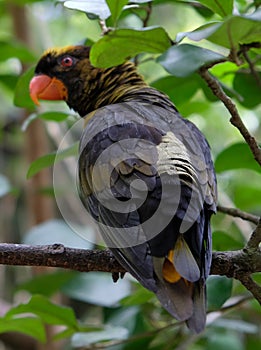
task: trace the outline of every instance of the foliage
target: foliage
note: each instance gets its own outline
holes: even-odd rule
[[[0,119],[3,129],[0,136],[4,144],[0,151],[3,156],[3,168],[0,178],[0,195],[4,207],[9,200],[13,203],[10,210],[18,213],[19,221],[10,217],[3,229],[9,226],[18,233],[11,239],[27,240],[22,237],[26,229],[17,228],[26,215],[24,207],[23,187],[26,176],[32,177],[46,167],[52,166],[57,158],[61,161],[76,154],[76,144],[56,153],[57,143],[53,131],[58,125],[65,134],[76,118],[63,105],[43,103],[40,111],[36,111],[28,92],[28,84],[33,74],[34,67],[28,65],[35,63],[46,43],[45,33],[49,38],[48,46],[70,44],[81,39],[86,43],[93,43],[90,56],[92,64],[99,67],[110,67],[121,63],[127,58],[134,59],[140,71],[151,85],[168,94],[183,115],[198,125],[207,137],[212,149],[218,177],[219,203],[225,206],[235,206],[258,215],[261,209],[260,170],[248,146],[237,131],[229,122],[229,113],[197,73],[202,66],[209,67],[211,74],[234,101],[246,126],[256,139],[260,139],[261,108],[260,103],[261,75],[261,13],[260,2],[248,0],[228,0],[224,1],[208,0],[191,1],[101,0],[65,1],[59,4],[46,1],[22,0],[12,1],[19,6],[27,5],[36,50],[10,34],[12,17],[5,0],[0,3],[1,18],[0,33],[1,47],[0,70],[1,106]],[[152,294],[127,277],[115,286],[108,275],[97,273],[87,274],[56,272],[35,278],[29,282],[20,277],[18,281],[23,282],[17,291],[25,290],[32,295],[30,300],[12,308],[0,319],[0,332],[17,331],[31,336],[42,342],[46,341],[44,324],[64,326],[54,337],[71,339],[68,349],[84,347],[88,350],[94,343],[114,350],[143,348],[148,349],[222,349],[226,346],[232,349],[256,349],[260,344],[258,324],[261,320],[258,306],[238,281],[212,275],[208,282],[208,326],[205,332],[197,337],[188,333],[184,327],[173,320],[159,305]],[[230,250],[242,248],[253,227],[249,224],[219,213],[213,220],[213,248],[219,250]],[[33,161],[29,167],[21,161],[23,143],[20,126],[26,134],[37,119],[45,123],[50,143],[55,150]],[[49,298],[60,290],[73,300],[77,300],[76,317],[71,308],[54,304]],[[51,242],[57,227],[52,223],[44,228],[36,226],[37,244]],[[21,110],[13,106],[12,97],[16,106],[26,108],[28,112],[26,119],[19,114]],[[45,196],[54,193],[45,188],[37,188]],[[20,76],[19,66],[30,67]],[[72,216],[77,217],[77,210],[71,204]]]

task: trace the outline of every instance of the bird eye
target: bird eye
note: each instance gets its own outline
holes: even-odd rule
[[[72,57],[68,56],[67,56],[63,58],[62,57],[61,64],[63,67],[71,67],[74,63],[74,61]]]

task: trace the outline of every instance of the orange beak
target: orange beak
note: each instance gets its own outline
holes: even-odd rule
[[[39,99],[46,100],[67,100],[68,94],[67,88],[66,87],[61,80],[58,80],[58,79],[54,77],[52,78],[44,74],[33,77],[30,83],[30,96],[33,102],[37,105],[39,105]]]

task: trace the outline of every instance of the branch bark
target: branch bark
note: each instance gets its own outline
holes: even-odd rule
[[[258,216],[240,210],[236,208],[232,208],[224,207],[219,205],[217,208],[218,211],[225,214],[235,217],[238,217],[244,220],[249,221],[255,224],[258,224],[259,220]]]
[[[206,82],[209,87],[215,96],[219,98],[225,106],[229,112],[231,116],[230,120],[231,124],[235,126],[239,131],[249,146],[251,150],[255,160],[261,165],[261,150],[255,138],[251,135],[243,122],[233,101],[226,95],[218,81],[210,74],[207,67],[204,66],[199,69],[199,73]]]
[[[109,272],[113,274],[114,280],[117,280],[117,275],[127,272],[117,261],[109,250],[92,250],[78,249],[65,247],[61,244],[37,246],[32,246],[20,244],[0,244],[0,264],[11,265],[36,266],[58,267],[68,269],[84,272],[97,271]],[[259,246],[261,239],[261,220],[257,226],[245,247],[241,250],[221,252],[214,252],[212,256],[212,261],[211,274],[222,275],[240,280],[243,285],[250,291],[261,304],[261,287],[254,282],[251,277],[251,273],[261,272],[261,252]]]
[[[112,273],[124,273],[126,271],[117,261],[109,250],[93,250],[79,249],[66,247],[61,244],[45,245],[34,246],[19,244],[5,244],[0,244],[0,264],[10,265],[31,266],[39,266],[56,267],[75,270],[81,272],[100,271]],[[213,252],[212,261],[211,274],[220,275],[224,275],[228,277],[234,277],[240,272],[251,274],[257,272],[261,272],[261,254],[259,249],[253,251],[246,247],[244,249],[235,251]]]

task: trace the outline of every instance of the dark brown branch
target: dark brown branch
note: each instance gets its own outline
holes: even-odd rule
[[[245,286],[246,289],[248,289],[259,303],[261,306],[261,286],[260,286],[254,281],[250,275],[241,275],[236,278],[239,279],[241,283]]]
[[[249,240],[246,245],[245,249],[246,251],[259,250],[259,245],[261,241],[261,220],[260,218],[257,226],[251,236]]]
[[[83,272],[96,271],[100,271],[114,273],[122,273],[127,271],[118,263],[109,250],[92,250],[78,249],[65,247],[61,244],[38,246],[32,246],[20,244],[0,244],[0,264],[10,265],[31,266],[38,266],[59,267]],[[211,274],[225,275],[229,277],[234,277],[236,269],[248,273],[261,272],[261,254],[257,251],[249,253],[248,246],[244,250],[221,252],[214,252]]]
[[[208,71],[206,67],[201,67],[199,73],[203,79],[204,79],[215,96],[217,96],[223,103],[229,112],[231,116],[230,120],[231,124],[235,126],[240,132],[243,137],[249,146],[253,154],[256,161],[261,165],[261,150],[258,145],[255,139],[249,132],[242,120],[235,105],[231,99],[226,95],[219,83]]]
[[[225,214],[235,217],[238,217],[244,220],[250,221],[251,222],[255,224],[258,224],[259,220],[259,217],[255,215],[242,211],[236,208],[232,208],[224,207],[219,205],[217,208],[218,211]]]
[[[152,4],[153,3],[149,2],[145,9],[146,11],[146,15],[144,19],[143,20],[143,26],[144,28],[148,26],[148,22],[150,18],[152,11]]]
[[[61,244],[48,245],[42,246],[32,246],[20,244],[0,244],[0,264],[10,265],[31,266],[41,266],[65,268],[83,272],[98,271],[108,272],[113,274],[115,280],[117,280],[117,275],[127,272],[116,260],[109,250],[92,250],[78,249],[65,247]],[[213,252],[212,259],[211,274],[222,275],[240,280],[245,287],[252,293],[259,302],[261,301],[261,288],[252,279],[250,275],[257,272],[261,272],[261,252],[259,246],[261,239],[261,220],[246,245],[242,250],[222,252]]]
[[[32,246],[20,244],[0,244],[0,264],[10,265],[31,266],[36,266],[59,267],[83,272],[96,271],[100,271],[114,273],[120,273],[125,271],[112,255],[109,250],[94,250],[78,249],[65,247],[61,244],[45,245]]]

